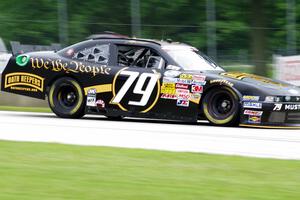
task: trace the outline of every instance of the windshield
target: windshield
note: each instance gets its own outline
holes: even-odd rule
[[[194,70],[201,71],[212,70],[216,70],[221,71],[219,70],[225,71],[220,67],[213,61],[207,56],[205,55],[193,48],[189,48],[185,47],[186,48],[170,49],[172,48],[165,49],[168,54],[174,59],[177,64],[185,70]]]

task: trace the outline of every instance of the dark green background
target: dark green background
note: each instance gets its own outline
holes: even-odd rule
[[[287,35],[286,26],[286,11],[287,7],[286,0],[267,0],[263,1],[257,0],[241,0],[237,1],[229,0],[216,0],[217,51],[218,55],[217,59],[221,64],[232,65],[247,64],[260,67],[254,68],[257,73],[266,75],[268,63],[272,63],[272,55],[277,54],[288,55],[286,48],[286,39]],[[140,0],[141,6],[142,37],[149,38],[162,39],[171,38],[175,40],[190,43],[206,53],[207,47],[207,43],[206,0]],[[56,0],[8,0],[0,1],[0,36],[7,43],[12,40],[19,41],[26,44],[48,44],[59,41],[57,4]],[[69,34],[68,41],[69,44],[77,42],[94,33],[98,33],[107,30],[125,34],[131,35],[131,21],[130,0],[109,1],[105,0],[67,0],[68,16],[68,30]],[[300,11],[300,6],[297,4],[296,11]],[[254,40],[258,41],[258,45],[254,46]],[[299,37],[297,39],[299,43]]]

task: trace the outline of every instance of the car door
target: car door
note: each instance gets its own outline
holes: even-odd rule
[[[116,45],[117,51],[117,67],[119,68],[118,72],[114,75],[112,85],[112,91],[113,97],[110,102],[110,107],[120,111],[120,115],[127,116],[136,116],[153,117],[157,111],[156,107],[160,98],[161,76],[162,78],[161,70],[164,66],[164,61],[153,49],[143,46],[121,45]]]

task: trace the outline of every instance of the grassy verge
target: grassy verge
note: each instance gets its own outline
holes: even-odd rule
[[[61,199],[84,200],[88,199],[145,200],[153,199],[162,200],[168,199],[175,200],[179,199],[188,200],[197,199],[206,200],[210,199],[235,200],[253,200],[257,199],[266,200],[277,199],[275,200],[300,199],[300,161],[290,161],[266,159],[245,158],[241,157],[185,153],[177,153],[129,149],[98,147],[85,147],[54,144],[32,143],[8,142],[0,141],[0,199],[44,200],[53,199],[57,200]]]
[[[0,110],[5,111],[14,111],[29,112],[51,112],[50,108],[42,107],[24,107],[8,106],[0,106]]]

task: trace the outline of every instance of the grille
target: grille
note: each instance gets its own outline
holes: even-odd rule
[[[276,123],[284,123],[286,120],[285,121],[286,117],[286,112],[273,112],[270,114],[269,121],[269,122]]]
[[[287,113],[287,122],[290,123],[300,123],[300,112],[291,112]]]

